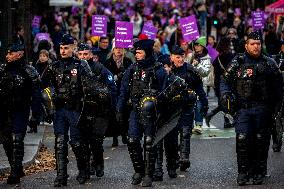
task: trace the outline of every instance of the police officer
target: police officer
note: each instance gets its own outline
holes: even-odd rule
[[[272,148],[274,152],[279,152],[281,151],[283,134],[283,128],[282,124],[277,123],[278,120],[276,119],[274,125],[273,123],[272,132],[272,139],[273,143]],[[283,82],[284,82],[284,45],[284,40],[281,40],[280,42],[281,46],[281,50],[280,51],[276,56],[272,56],[278,65],[279,68],[282,74]],[[279,115],[281,117],[277,118],[280,119],[283,117],[283,101],[282,104],[281,111]]]
[[[41,102],[41,93],[39,76],[34,68],[26,63],[24,57],[24,46],[16,43],[9,47],[6,57],[6,64],[0,64],[0,98],[2,99],[0,103],[0,137],[11,167],[11,171],[7,181],[8,184],[16,184],[20,182],[20,178],[24,176],[22,163],[24,154],[24,139],[28,124],[31,106],[33,107],[32,118],[34,119],[38,119],[39,105]]]
[[[153,47],[154,41],[152,40],[146,39],[138,41],[134,45],[136,52],[135,56],[137,62],[131,65],[126,71],[123,77],[117,107],[117,118],[120,123],[123,118],[122,112],[123,112],[129,98],[131,99],[132,109],[130,116],[128,135],[129,139],[128,144],[128,148],[135,172],[132,178],[132,184],[137,185],[141,183],[144,188],[152,185],[152,178],[154,170],[155,158],[155,150],[152,145],[154,141],[156,129],[155,121],[157,112],[156,110],[157,106],[155,95],[165,87],[167,75],[161,64],[156,63],[153,54]],[[141,146],[140,141],[143,136],[144,133],[144,159],[142,154],[143,150]]]
[[[177,129],[172,131],[164,140],[165,152],[166,152],[168,173],[170,177],[176,177],[176,167],[175,163],[177,159],[178,155],[177,147],[178,145],[178,129],[181,130],[181,134],[180,165],[180,170],[183,171],[190,167],[189,155],[190,153],[190,138],[192,133],[194,112],[194,106],[196,102],[196,94],[197,94],[201,103],[201,114],[206,115],[208,108],[208,102],[201,78],[195,70],[193,66],[184,62],[185,52],[182,48],[178,46],[174,46],[170,56],[171,64],[165,64],[165,69],[171,74],[179,77],[185,80],[186,85],[187,83],[187,88],[184,94],[181,95],[183,99],[183,103],[181,115],[178,122]],[[162,165],[157,164],[157,169],[162,171]],[[159,175],[159,173],[155,172],[155,175]],[[158,157],[162,157],[159,154]],[[160,150],[157,151],[160,152]]]
[[[79,59],[87,61],[92,70],[94,74],[95,80],[94,82],[88,82],[85,92],[87,97],[91,97],[85,100],[85,109],[78,126],[82,129],[82,133],[90,151],[92,156],[90,164],[90,173],[91,175],[95,173],[97,177],[102,177],[104,173],[103,143],[105,131],[109,124],[110,114],[115,112],[115,107],[116,103],[117,93],[116,85],[114,81],[113,76],[101,63],[95,62],[93,60],[93,55],[89,46],[89,45],[83,43],[78,45],[78,50],[77,55]],[[99,98],[103,96],[105,98]]]
[[[57,175],[53,186],[58,187],[67,185],[67,165],[68,161],[67,157],[68,153],[68,145],[67,143],[69,140],[68,132],[70,128],[70,144],[75,155],[79,172],[78,176],[76,178],[80,184],[84,184],[88,177],[87,164],[87,148],[82,139],[80,131],[77,126],[82,112],[84,99],[84,94],[83,87],[87,84],[83,81],[88,81],[88,78],[93,75],[86,61],[81,62],[73,57],[74,45],[74,39],[68,34],[64,34],[60,46],[60,60],[53,62],[51,66],[53,77],[53,84],[55,91],[54,103],[55,103],[54,129],[55,137],[55,151]]]
[[[261,53],[261,35],[257,32],[252,32],[249,35],[245,45],[246,53],[236,56],[229,65],[225,73],[224,78],[222,78],[220,87],[223,106],[234,115],[236,136],[236,145],[238,168],[238,174],[237,181],[238,185],[245,185],[251,176],[255,185],[262,184],[267,170],[267,161],[270,138],[270,128],[272,117],[272,115],[279,111],[279,105],[281,105],[282,95],[282,78],[275,62]],[[235,112],[230,108],[234,106]]]

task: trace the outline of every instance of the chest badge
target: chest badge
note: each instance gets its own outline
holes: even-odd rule
[[[72,69],[71,71],[71,75],[74,76],[78,75],[77,74],[77,69]]]
[[[251,77],[253,74],[253,69],[247,69],[246,72],[248,77]]]
[[[141,79],[144,80],[146,76],[146,72],[144,71],[142,71],[141,74]]]

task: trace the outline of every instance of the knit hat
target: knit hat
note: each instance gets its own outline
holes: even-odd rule
[[[202,36],[198,38],[198,39],[194,41],[194,45],[197,44],[198,44],[204,47],[205,49],[207,45],[207,40],[205,36]]]

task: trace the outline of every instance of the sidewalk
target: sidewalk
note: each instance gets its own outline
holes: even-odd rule
[[[38,133],[27,133],[25,137],[24,144],[25,142],[24,150],[25,154],[23,160],[23,166],[26,167],[33,163],[43,139],[45,127],[47,127],[44,125],[40,125],[38,128]],[[2,145],[0,145],[0,174],[2,174],[6,172],[10,169],[10,166],[4,150]]]

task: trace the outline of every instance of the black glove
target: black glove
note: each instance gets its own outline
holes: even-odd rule
[[[230,93],[226,93],[222,96],[221,101],[221,103],[220,101],[223,110],[224,112],[230,114],[234,114],[235,110],[235,105],[236,101],[234,95]]]
[[[119,125],[123,124],[124,120],[124,116],[122,112],[117,112],[116,115],[116,119]]]
[[[53,122],[54,117],[54,113],[51,109],[50,111],[46,112],[45,121],[46,122],[50,124]]]

